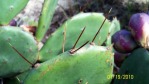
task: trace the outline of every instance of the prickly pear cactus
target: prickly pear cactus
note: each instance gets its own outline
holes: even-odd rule
[[[115,79],[115,83],[113,84],[147,84],[149,83],[148,79],[149,75],[148,77],[149,71],[149,67],[147,67],[149,63],[149,54],[148,50],[147,50],[143,48],[139,48],[139,49],[134,50],[124,62],[121,67],[120,71],[116,77]]]
[[[20,11],[25,7],[29,0],[1,0],[0,3],[0,11],[1,9],[0,16],[0,25],[7,25]]]
[[[76,47],[80,46],[81,45],[87,41],[87,40],[91,41],[95,35],[105,18],[102,13],[81,13],[73,17],[69,20],[64,23],[60,28],[51,35],[43,47],[40,52],[41,54],[40,60],[43,61],[53,58],[54,56],[59,54],[62,53],[63,47],[62,48],[64,37],[64,32],[66,33],[65,40],[65,51],[69,50],[75,43],[80,33],[83,29],[84,27],[86,28],[84,33],[83,34],[81,38],[82,38],[78,43]],[[99,34],[94,42],[99,45],[102,45],[103,43],[106,39],[108,35],[109,29],[111,26],[111,24],[109,20],[106,20]]]
[[[111,81],[112,80],[107,78],[108,75],[112,75],[113,71],[113,63],[114,59],[113,58],[113,54],[111,51],[104,47],[88,45],[86,48],[86,46],[82,48],[76,52],[72,54],[68,51],[64,53],[61,54],[53,59],[50,60],[43,63],[38,67],[33,69],[31,72],[24,81],[25,84],[34,84],[32,83],[39,84],[78,84],[109,84]]]
[[[29,69],[32,65],[33,64],[36,62],[37,58],[38,49],[36,43],[36,42],[31,34],[29,34],[29,33],[22,30],[20,29],[22,28],[7,26],[3,26],[5,27],[0,27],[0,54],[1,52],[0,57],[0,78],[8,77],[13,76],[17,74],[22,73],[24,71]],[[21,56],[21,55],[26,59],[30,62],[25,61]],[[17,49],[17,51],[14,50]],[[16,52],[18,51],[19,53]]]
[[[119,27],[115,29],[117,20],[115,20],[111,23],[110,21],[106,19],[102,13],[81,13],[73,17],[67,21],[55,32],[48,38],[48,40],[41,49],[39,52],[37,46],[39,42],[43,39],[44,35],[49,27],[50,22],[54,13],[55,8],[58,0],[44,0],[43,8],[40,16],[36,33],[36,41],[32,35],[18,27],[4,26],[0,26],[0,82],[8,84],[10,83],[17,84],[23,83],[24,84],[110,84],[112,78],[108,78],[108,76],[113,76],[114,56],[113,58],[112,48],[106,47],[101,46],[106,40],[110,32],[110,37],[116,32]],[[0,13],[0,25],[5,25],[12,22],[9,21],[27,4],[28,0],[24,0],[20,1],[16,0],[12,1],[5,0],[0,3],[0,7],[5,8],[4,13]],[[89,41],[91,44],[86,45]],[[107,44],[111,46],[111,43]],[[11,15],[8,17],[9,14]],[[9,5],[9,10],[8,8]]]

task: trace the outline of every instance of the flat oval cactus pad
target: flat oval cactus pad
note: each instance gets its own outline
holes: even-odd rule
[[[22,29],[17,27],[3,26],[5,27],[0,27],[0,78],[13,76],[19,73],[25,72],[24,71],[29,69],[32,65],[30,64],[19,55],[13,48],[14,48],[26,59],[31,63],[35,63],[37,59],[38,48],[37,47],[36,42],[31,34],[29,34],[29,33],[22,30],[20,30]]]

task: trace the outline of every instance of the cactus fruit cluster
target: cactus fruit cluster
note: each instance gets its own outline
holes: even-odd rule
[[[110,84],[112,79],[107,78],[108,75],[113,76],[114,61],[114,57],[112,45],[111,40],[114,33],[120,30],[120,26],[119,22],[115,17],[112,22],[108,20],[102,13],[80,13],[74,16],[68,20],[59,28],[52,34],[50,35],[48,39],[45,43],[42,48],[38,47],[46,32],[49,26],[54,13],[55,8],[58,0],[44,0],[44,2],[41,14],[39,18],[38,27],[37,25],[37,30],[34,35],[27,31],[21,27],[17,27],[16,21],[12,19],[25,7],[29,0],[15,0],[11,1],[7,0],[3,0],[0,4],[0,9],[4,10],[0,14],[0,73],[0,83],[7,84],[50,84],[106,84]]]
[[[129,23],[129,30],[131,31],[121,30],[114,34],[112,40],[114,47],[115,50],[119,52],[119,54],[116,53],[114,57],[115,63],[120,69],[120,70],[115,76],[114,84],[147,84],[149,83],[148,78],[148,67],[147,67],[149,63],[149,53],[148,48],[149,37],[148,29],[149,21],[149,15],[148,15],[145,13],[136,13],[131,16]],[[125,43],[125,45],[122,44]],[[124,52],[121,52],[122,50]],[[122,42],[121,40],[122,38]],[[120,54],[121,53],[121,56]]]

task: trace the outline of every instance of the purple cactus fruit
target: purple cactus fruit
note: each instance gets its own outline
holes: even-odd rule
[[[130,29],[132,34],[134,38],[141,46],[145,48],[149,48],[148,45],[149,47],[149,16],[145,13],[135,13],[137,14],[133,14],[130,19],[129,24]]]
[[[17,24],[17,23],[14,19],[10,21],[9,25],[12,26],[16,26]]]
[[[114,51],[114,61],[117,67],[120,67],[123,62],[130,53],[125,53],[127,54],[120,53],[116,51]]]
[[[117,31],[112,37],[112,41],[114,49],[119,52],[124,53],[129,53],[137,47],[137,45],[132,36],[130,32],[126,30],[119,30],[121,31]]]

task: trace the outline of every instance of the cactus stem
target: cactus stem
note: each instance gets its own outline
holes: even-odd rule
[[[78,42],[83,33],[86,28],[86,26],[85,26],[79,36],[77,40],[72,48],[73,49],[75,49],[76,45]]]
[[[62,48],[62,52],[64,53],[65,52],[65,48],[66,36],[66,25],[64,28],[63,36],[64,35]]]
[[[113,8],[111,8],[108,13],[106,17],[105,15],[105,18],[101,25],[99,29],[95,35],[93,39],[91,44],[92,44],[100,31],[106,20],[108,16],[112,9]]]
[[[20,56],[27,62],[31,65],[33,66],[35,64],[33,64],[22,55],[16,48],[9,43],[9,45],[14,49],[12,50],[16,51],[19,55]]]
[[[75,50],[73,49],[70,50],[70,54],[73,54],[77,51],[83,47],[88,43],[90,42],[88,40],[87,42],[83,44],[83,45],[76,49]]]

